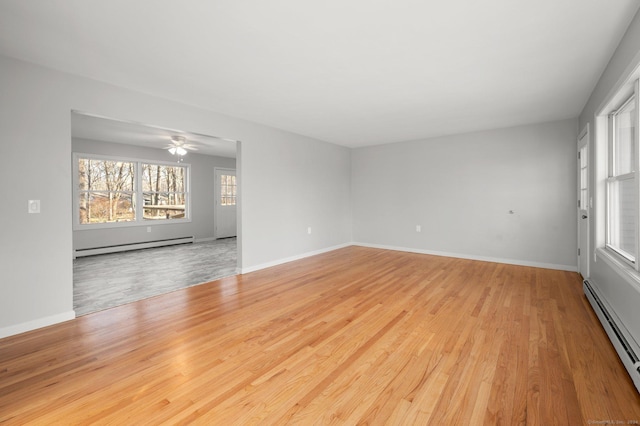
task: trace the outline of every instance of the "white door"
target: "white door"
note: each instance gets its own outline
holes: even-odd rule
[[[237,236],[237,220],[236,213],[237,191],[236,171],[232,169],[215,168],[215,195],[216,199],[215,208],[215,238],[222,238]]]
[[[577,146],[578,154],[578,207],[577,211],[578,217],[578,272],[586,279],[589,275],[589,208],[591,203],[589,191],[589,151],[588,147],[589,133],[588,125],[581,133],[579,137]]]

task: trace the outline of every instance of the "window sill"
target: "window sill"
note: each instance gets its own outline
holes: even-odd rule
[[[601,247],[596,250],[596,258],[602,260],[616,272],[622,278],[640,292],[640,272],[637,271],[627,263],[619,259],[615,255],[605,248]]]
[[[74,231],[84,231],[106,229],[112,229],[132,227],[161,226],[175,224],[183,224],[192,222],[191,218],[184,218],[180,219],[158,220],[118,222],[87,224],[76,224],[72,227]]]

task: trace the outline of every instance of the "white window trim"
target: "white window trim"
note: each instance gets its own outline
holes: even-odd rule
[[[88,230],[109,229],[125,227],[160,226],[183,223],[189,223],[192,221],[191,216],[191,164],[187,163],[178,163],[156,160],[85,153],[74,153],[72,154],[73,159],[72,170],[73,174],[72,179],[73,225],[73,230]],[[126,162],[131,162],[136,163],[135,169],[136,177],[135,182],[136,186],[135,193],[136,216],[134,221],[85,224],[80,224],[79,203],[79,167],[78,162],[80,158]],[[147,164],[186,167],[186,179],[185,188],[186,194],[185,217],[180,219],[160,220],[146,220],[142,219],[142,215],[138,216],[138,209],[143,209],[143,197],[141,173],[142,168],[142,164]]]
[[[604,248],[609,256],[617,260],[617,265],[618,269],[621,261],[629,267],[623,269],[632,268],[636,274],[640,271],[640,170],[640,103],[639,82],[637,78],[626,90],[621,90],[613,97],[617,102],[615,104],[613,99],[609,104],[609,108],[601,115],[606,115],[606,120],[601,120],[606,126],[605,134],[607,140],[606,146],[607,166],[605,182],[605,231]],[[611,230],[611,223],[609,219],[609,207],[610,203],[609,182],[625,180],[627,179],[635,179],[635,191],[637,195],[636,218],[636,233],[635,238],[636,246],[635,261],[633,261],[615,248],[609,245]],[[636,128],[634,136],[635,153],[634,164],[634,171],[623,175],[613,176],[614,163],[613,152],[613,130],[611,115],[618,111],[628,104],[631,97],[635,103],[635,112]]]

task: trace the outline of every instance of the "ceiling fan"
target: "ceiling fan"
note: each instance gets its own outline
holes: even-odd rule
[[[164,147],[173,155],[183,156],[187,154],[188,151],[196,151],[199,149],[195,145],[187,143],[186,137],[177,135],[179,136],[171,136],[171,142],[168,146]]]

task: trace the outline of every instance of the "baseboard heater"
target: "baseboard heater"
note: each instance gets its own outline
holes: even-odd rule
[[[182,244],[187,244],[195,242],[193,236],[188,237],[181,237],[134,243],[121,244],[97,247],[80,249],[74,250],[74,258],[103,254],[150,248]]]
[[[640,391],[640,359],[625,337],[623,332],[617,324],[616,321],[591,285],[588,280],[583,280],[583,289],[585,294],[601,323],[635,385],[639,393]]]

